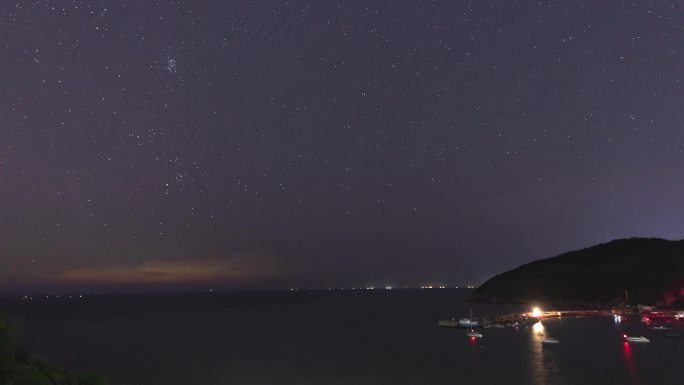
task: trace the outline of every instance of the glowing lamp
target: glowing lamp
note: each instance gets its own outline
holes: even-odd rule
[[[539,307],[534,307],[532,310],[532,316],[535,317],[541,317],[542,315],[542,313]]]

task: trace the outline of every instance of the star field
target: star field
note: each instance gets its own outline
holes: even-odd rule
[[[122,288],[215,288],[367,286],[477,283],[507,268],[572,249],[627,236],[683,237],[684,101],[684,12],[678,2],[442,1],[391,2],[387,1],[314,2],[300,1],[41,1],[0,4],[0,290],[105,290]]]

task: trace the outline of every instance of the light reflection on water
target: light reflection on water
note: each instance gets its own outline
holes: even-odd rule
[[[634,362],[634,361],[630,344],[626,341],[624,341],[623,344],[623,354],[626,365],[629,371],[633,373],[636,369]]]
[[[627,377],[628,381],[627,384],[637,385],[641,385],[642,383],[639,378],[637,364],[634,358],[632,345],[626,340],[622,342],[622,348],[623,358],[628,375]],[[620,325],[619,322],[616,322],[616,325],[619,329]]]
[[[543,385],[556,384],[560,384],[559,367],[551,345],[546,348],[542,341],[547,337],[545,328],[540,320],[532,326],[531,341],[531,362],[533,377],[535,384]]]

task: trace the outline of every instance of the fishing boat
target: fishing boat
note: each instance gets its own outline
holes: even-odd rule
[[[649,342],[651,341],[647,338],[643,336],[636,337],[632,336],[623,335],[624,338],[629,342]]]
[[[483,336],[483,334],[473,330],[472,328],[470,331],[465,334],[468,336],[474,338],[482,338]]]
[[[454,328],[459,326],[459,323],[453,318],[449,320],[440,320],[437,324],[441,327],[450,327]]]
[[[479,324],[478,320],[474,319],[473,316],[472,311],[472,307],[470,310],[470,314],[468,318],[463,318],[459,319],[459,326],[462,327],[471,328],[479,326]]]
[[[558,344],[559,342],[560,341],[554,338],[548,337],[543,339],[540,341],[544,344]]]
[[[663,325],[659,325],[651,327],[652,330],[671,330],[671,327]]]

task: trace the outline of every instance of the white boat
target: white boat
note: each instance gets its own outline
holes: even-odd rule
[[[454,328],[459,326],[459,323],[453,318],[449,320],[440,320],[437,324],[441,327],[452,327]]]
[[[542,339],[542,341],[541,342],[545,344],[558,344],[559,342],[560,341],[554,338],[547,337],[547,338]]]
[[[479,326],[479,322],[475,319],[473,317],[472,313],[472,309],[470,309],[470,314],[469,318],[463,318],[459,319],[459,326],[462,327],[471,328]]]
[[[468,318],[461,318],[463,319],[459,319],[459,326],[464,327],[475,327],[479,326],[479,322],[476,320],[475,320]]]
[[[634,337],[626,336],[625,334],[625,339],[630,342],[650,342],[650,340],[644,336]]]
[[[473,330],[471,330],[465,334],[468,336],[474,338],[482,338],[483,336],[484,335],[480,333]]]
[[[659,326],[654,326],[650,328],[653,330],[670,330],[671,328],[671,327],[663,325],[657,325]]]

